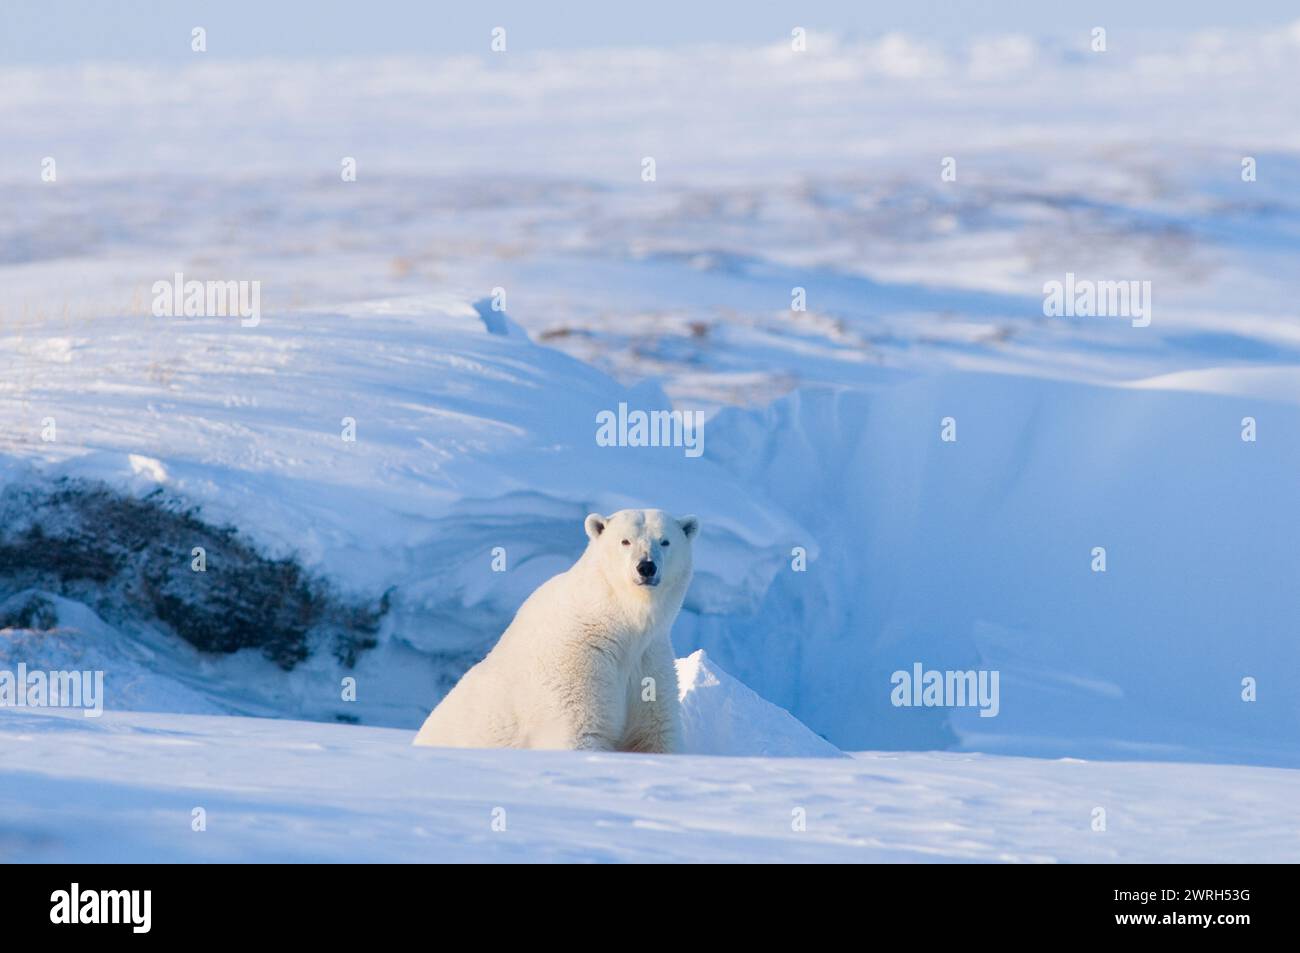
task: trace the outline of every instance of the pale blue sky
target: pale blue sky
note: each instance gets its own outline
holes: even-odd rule
[[[887,3],[864,0],[807,0],[803,2],[666,0],[645,3],[581,0],[563,3],[419,0],[315,0],[309,3],[283,3],[272,0],[111,0],[6,0],[0,12],[0,65],[120,60],[147,63],[187,58],[191,26],[208,29],[210,55],[235,58],[480,52],[486,48],[491,27],[506,26],[512,51],[632,45],[669,46],[701,42],[761,43],[788,36],[791,26],[830,28],[848,35],[869,36],[894,29],[947,41],[978,34],[1017,31],[1042,36],[1065,36],[1100,24],[1110,31],[1275,26],[1300,18],[1300,4],[1278,0],[1226,3],[1221,0],[897,0]]]

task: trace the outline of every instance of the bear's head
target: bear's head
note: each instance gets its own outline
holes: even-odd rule
[[[692,571],[692,542],[697,533],[699,524],[696,517],[689,516],[678,519],[660,510],[622,510],[609,516],[589,514],[584,523],[589,540],[588,552],[610,584],[618,591],[628,587],[650,594],[659,591],[681,593],[689,582]]]

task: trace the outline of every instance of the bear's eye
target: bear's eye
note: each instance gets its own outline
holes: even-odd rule
[[[621,541],[622,545],[626,546],[630,545],[630,541],[628,539],[624,539]]]
[[[670,540],[665,539],[661,541],[661,546],[666,547],[670,546]]]

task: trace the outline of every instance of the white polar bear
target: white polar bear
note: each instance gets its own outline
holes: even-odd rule
[[[677,679],[670,632],[692,576],[692,545],[699,523],[693,515],[678,520],[659,510],[622,510],[608,517],[592,514],[584,520],[589,542],[581,558],[568,570],[548,580],[526,600],[492,651],[465,675],[427,718],[413,743],[433,746],[603,750],[668,753],[680,750],[681,732]]]

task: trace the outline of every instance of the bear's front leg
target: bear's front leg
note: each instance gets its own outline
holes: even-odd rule
[[[641,672],[632,685],[634,696],[630,701],[629,724],[621,749],[630,752],[671,754],[681,751],[681,734],[679,692],[673,651],[667,637],[655,641],[647,649],[641,665]]]
[[[539,746],[586,751],[619,751],[619,742],[623,735],[626,721],[626,707],[625,692],[619,684],[615,668],[601,652],[581,652],[560,662],[554,684],[555,697],[554,720],[548,732],[550,742]]]

